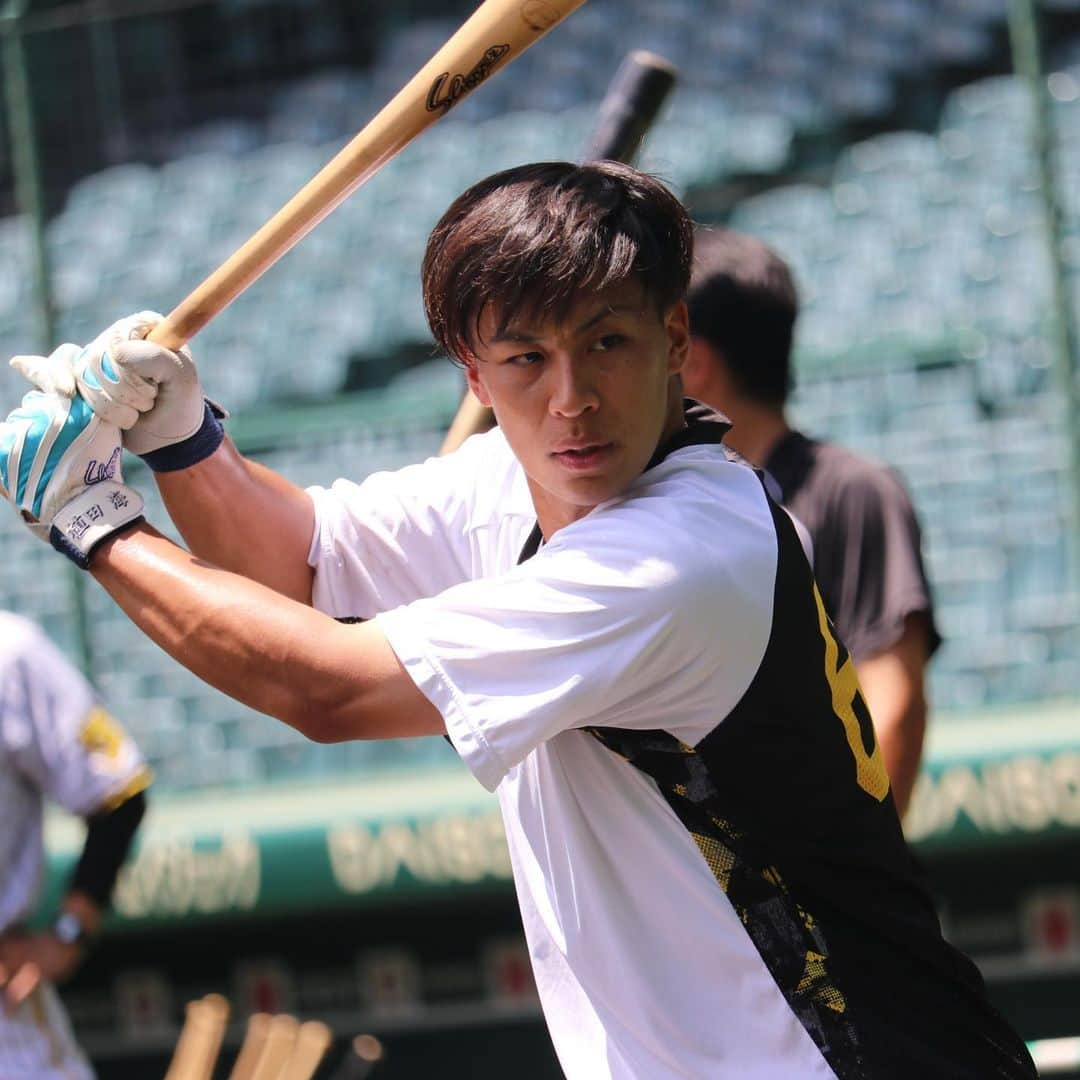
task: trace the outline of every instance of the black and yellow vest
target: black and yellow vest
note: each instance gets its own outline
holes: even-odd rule
[[[1023,1043],[989,1004],[977,968],[945,940],[918,862],[904,840],[882,758],[850,656],[834,632],[790,516],[769,499],[778,544],[771,635],[759,669],[742,699],[696,746],[688,746],[664,730],[640,731],[594,727],[587,731],[652,779],[694,840],[790,1006],[840,1080],[983,1080],[1037,1076]],[[689,402],[686,427],[658,450],[649,467],[685,445],[713,444],[732,461],[740,459],[721,442],[730,425],[717,414]],[[541,538],[536,528],[521,553],[522,562],[538,550]]]

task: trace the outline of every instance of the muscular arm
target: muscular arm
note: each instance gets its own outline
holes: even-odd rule
[[[875,655],[856,661],[856,670],[882,752],[898,811],[902,818],[908,805],[919,767],[927,720],[927,705],[924,690],[925,668],[928,656],[928,632],[924,615],[916,614],[907,617],[901,637],[892,645]]]
[[[301,603],[311,604],[313,572],[306,562],[314,527],[314,510],[309,494],[270,470],[241,456],[228,438],[210,457],[187,469],[154,474],[170,516],[193,553],[219,567],[243,575]]]
[[[147,524],[142,524],[108,539],[95,553],[90,571],[132,620],[164,650],[209,684],[258,711],[273,715],[319,743],[444,733],[442,717],[405,672],[376,623],[345,625],[260,583],[208,564],[180,549]]]

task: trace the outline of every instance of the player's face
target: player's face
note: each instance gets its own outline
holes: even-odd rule
[[[679,374],[689,346],[686,306],[681,302],[662,314],[637,283],[626,283],[597,292],[583,293],[564,320],[520,319],[500,328],[498,314],[489,307],[481,316],[475,354],[467,368],[470,387],[483,404],[491,406],[506,438],[525,471],[545,537],[623,491],[640,475],[660,442],[683,425]]]

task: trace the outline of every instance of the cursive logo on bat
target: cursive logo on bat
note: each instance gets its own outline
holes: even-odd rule
[[[436,77],[427,95],[426,108],[432,112],[441,111],[445,113],[465,94],[472,90],[489,76],[496,65],[510,50],[509,44],[499,44],[487,48],[479,61],[467,74],[458,73],[451,76],[449,72],[445,72]]]

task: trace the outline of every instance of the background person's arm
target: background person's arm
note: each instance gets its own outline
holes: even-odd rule
[[[841,492],[815,541],[815,573],[839,636],[850,651],[889,774],[898,812],[904,815],[919,767],[928,714],[925,690],[926,665],[940,642],[933,618],[933,601],[921,553],[921,534],[914,506],[895,472],[865,461],[853,475],[843,476]]]
[[[151,773],[133,740],[97,699],[94,689],[39,628],[25,619],[5,619],[8,651],[0,676],[0,697],[8,707],[0,713],[0,743],[21,782],[87,823],[82,852],[68,883],[62,903],[49,928],[36,931],[12,928],[0,935],[0,1002],[12,1008],[26,999],[42,981],[62,982],[75,972],[109,905],[116,880],[144,814]]]
[[[876,737],[881,748],[898,812],[902,817],[908,806],[920,764],[927,723],[927,704],[924,685],[925,670],[928,657],[928,634],[925,616],[918,614],[906,618],[901,638],[880,652],[855,662],[856,671],[874,726]]]
[[[108,906],[120,867],[126,857],[145,810],[145,795],[141,790],[117,805],[90,816],[83,851],[53,926],[41,931],[19,931],[0,934],[0,994],[6,1007],[15,1008],[28,998],[42,982],[61,983],[72,977],[84,959],[88,946],[100,931],[104,912]]]

